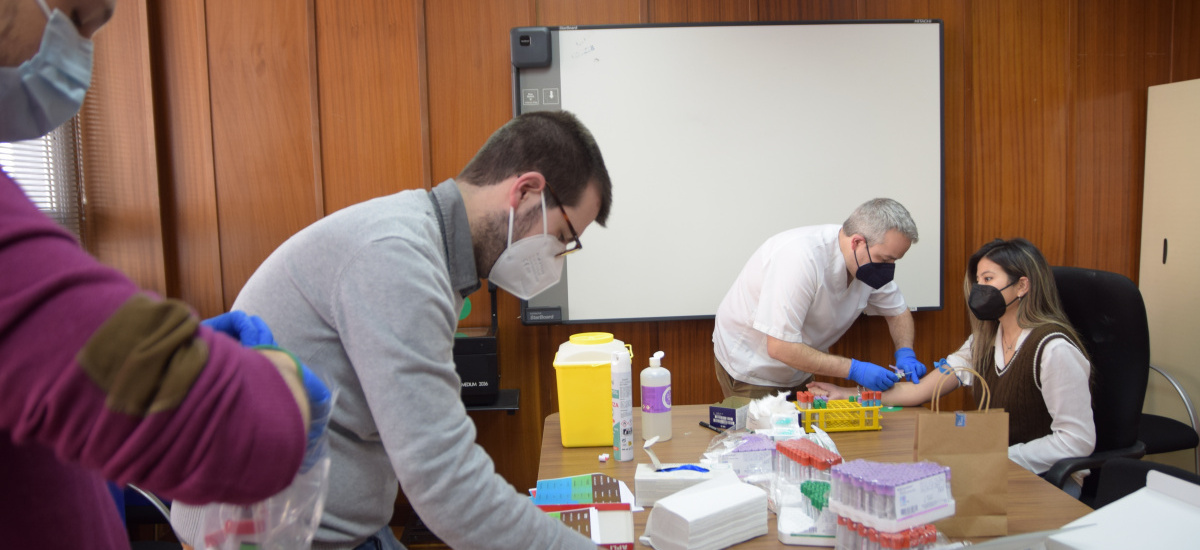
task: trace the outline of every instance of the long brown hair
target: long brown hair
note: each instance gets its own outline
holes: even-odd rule
[[[968,297],[975,282],[979,261],[985,258],[997,264],[1009,278],[1009,282],[1015,282],[1025,276],[1029,282],[1029,291],[1018,301],[1017,322],[1022,329],[1034,329],[1050,324],[1058,326],[1087,359],[1087,353],[1080,338],[1070,323],[1063,309],[1052,270],[1039,250],[1026,239],[1018,238],[1009,240],[996,239],[984,245],[969,258],[963,293]],[[982,321],[971,315],[972,339],[971,351],[975,369],[979,370],[984,357],[991,353],[999,324],[998,320]]]

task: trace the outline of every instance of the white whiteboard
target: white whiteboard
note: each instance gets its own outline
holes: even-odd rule
[[[903,203],[916,221],[921,238],[897,264],[896,279],[910,308],[935,309],[942,307],[943,152],[941,26],[939,20],[853,23],[550,28],[551,67],[515,69],[515,111],[562,110],[574,112],[596,137],[613,183],[613,205],[607,228],[592,224],[581,238],[586,250],[568,257],[562,283],[526,304],[523,315],[526,322],[587,322],[711,317],[751,253],[771,235],[793,227],[843,222],[856,205],[875,197],[891,197]]]

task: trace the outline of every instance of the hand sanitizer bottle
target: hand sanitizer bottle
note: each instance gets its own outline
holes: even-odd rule
[[[661,362],[664,352],[658,350],[650,359],[650,366],[642,370],[640,375],[642,412],[641,416],[642,436],[646,441],[657,436],[661,442],[672,438],[671,403],[671,387],[670,372],[661,366]]]

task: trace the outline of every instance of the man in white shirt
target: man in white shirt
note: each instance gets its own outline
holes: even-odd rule
[[[751,257],[718,308],[713,336],[716,375],[726,397],[734,395],[756,398],[782,391],[798,391],[816,374],[850,379],[870,390],[887,390],[898,380],[896,371],[865,361],[832,355],[827,351],[862,313],[885,316],[896,348],[895,367],[915,383],[926,370],[913,351],[914,321],[893,279],[895,264],[919,238],[909,211],[893,199],[877,198],[860,205],[841,226],[832,224],[791,229],[769,238]]]

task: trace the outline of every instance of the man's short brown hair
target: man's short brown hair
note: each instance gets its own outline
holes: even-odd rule
[[[604,227],[611,206],[612,196],[611,184],[601,152],[589,130],[571,113],[564,111],[544,111],[521,114],[495,132],[460,173],[457,179],[479,186],[491,185],[527,172],[539,172],[566,206],[577,206],[587,186],[594,183],[600,195],[600,208],[595,221]]]

